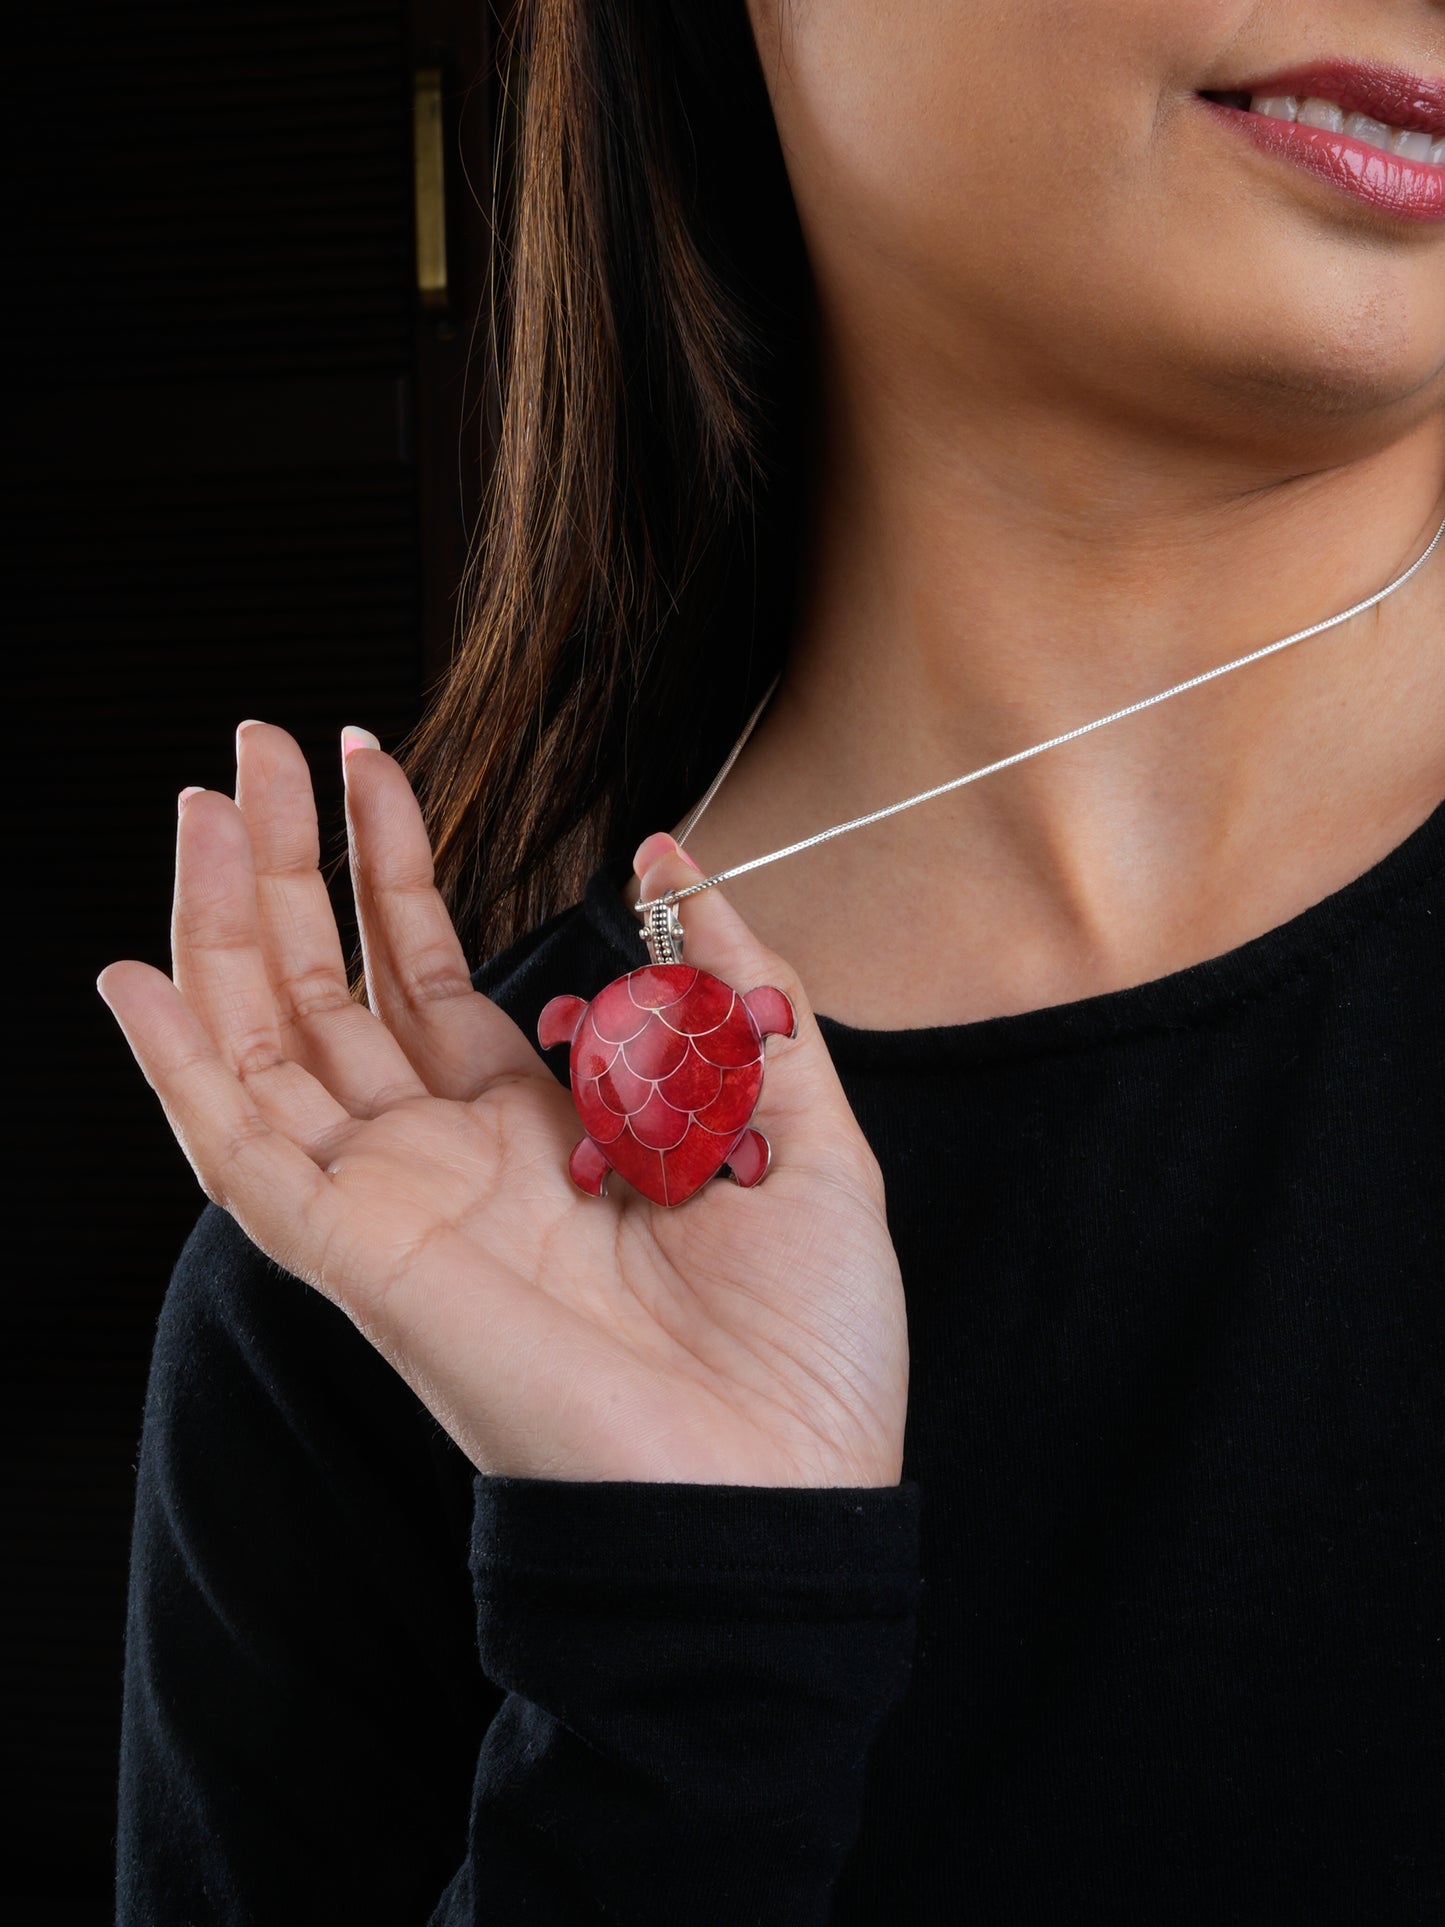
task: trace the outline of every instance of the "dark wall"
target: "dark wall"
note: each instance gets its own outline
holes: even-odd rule
[[[0,1898],[47,1899],[44,1919],[105,1920],[110,1909],[126,1564],[144,1384],[155,1320],[171,1266],[203,1200],[93,983],[107,961],[133,955],[166,967],[176,791],[188,783],[231,789],[234,725],[254,715],[291,728],[313,763],[328,850],[341,855],[338,730],[356,721],[393,746],[413,723],[450,642],[455,587],[484,457],[487,408],[466,370],[486,236],[492,34],[487,9],[376,0],[309,0],[119,9],[90,2],[39,16],[15,70],[24,100],[11,130],[20,202],[11,237],[11,456],[5,486],[10,694],[6,732],[18,787],[9,843],[23,879],[11,920],[10,1061],[20,1069],[6,1155],[20,1258],[9,1274],[10,1598],[20,1617],[6,1644],[7,1812],[21,1827],[0,1874]],[[444,67],[452,193],[450,301],[423,307],[415,284],[412,73],[435,59]],[[463,159],[481,208],[459,193]]]

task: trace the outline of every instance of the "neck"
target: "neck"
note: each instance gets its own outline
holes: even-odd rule
[[[797,626],[780,690],[688,846],[706,869],[721,868],[1013,753],[1330,616],[1381,589],[1416,558],[1445,514],[1445,416],[1438,411],[1376,446],[1292,461],[1143,422],[1110,422],[1036,400],[909,404],[876,378],[850,385],[831,372]],[[865,1026],[962,1021],[1139,982],[1248,939],[1338,887],[1393,847],[1445,794],[1444,559],[1439,548],[1406,585],[1369,611],[1262,661],[889,820],[737,880],[728,891],[762,937],[796,964],[820,1009]],[[926,903],[939,935],[903,972],[891,931],[903,891]]]

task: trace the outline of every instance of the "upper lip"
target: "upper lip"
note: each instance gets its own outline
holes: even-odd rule
[[[1445,134],[1445,76],[1426,77],[1386,65],[1372,62],[1333,61],[1290,68],[1209,92],[1244,92],[1250,95],[1316,97],[1332,100],[1347,112],[1360,112],[1394,127],[1422,130],[1433,135]]]

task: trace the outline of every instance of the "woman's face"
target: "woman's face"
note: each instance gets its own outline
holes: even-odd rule
[[[1002,393],[1107,412],[1239,445],[1363,452],[1445,407],[1445,222],[1388,217],[1296,164],[1263,152],[1199,96],[1323,61],[1377,62],[1445,83],[1445,0],[814,0],[749,0],[750,12],[829,332],[879,376],[906,367],[911,390],[994,400]]]

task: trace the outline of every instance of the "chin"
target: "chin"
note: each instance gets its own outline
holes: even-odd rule
[[[1302,427],[1311,417],[1328,429],[1353,421],[1368,438],[1371,427],[1383,438],[1393,438],[1412,422],[1445,409],[1445,363],[1438,352],[1428,356],[1419,343],[1399,341],[1397,332],[1388,326],[1341,341],[1311,333],[1303,326],[1293,331],[1282,330],[1273,344],[1257,344],[1251,355],[1230,357],[1232,387],[1261,401],[1287,404]]]
[[[1384,284],[1343,303],[1332,290],[1328,299],[1310,298],[1297,280],[1282,279],[1273,288],[1266,276],[1251,279],[1248,301],[1210,302],[1206,312],[1194,306],[1192,326],[1180,330],[1175,379],[1208,395],[1243,423],[1276,417],[1294,433],[1308,435],[1311,424],[1336,437],[1350,423],[1360,432],[1359,453],[1378,435],[1383,440],[1445,409],[1445,314],[1416,314]]]

